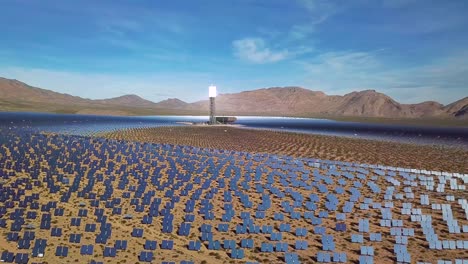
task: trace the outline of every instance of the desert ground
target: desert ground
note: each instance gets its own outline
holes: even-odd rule
[[[332,160],[399,167],[463,173],[468,173],[468,150],[463,148],[409,144],[371,140],[356,139],[343,137],[316,135],[296,133],[262,130],[245,129],[232,126],[180,126],[176,127],[166,127],[131,129],[100,134],[97,136],[113,139],[132,141],[184,145],[206,148],[242,151],[253,153],[268,153],[296,157],[315,158],[325,160]]]
[[[466,200],[468,152],[464,149],[435,147],[278,132],[250,130],[228,127],[166,127],[162,128],[124,130],[91,137],[18,133],[2,133],[0,137],[0,218],[5,224],[0,226],[0,248],[4,251],[29,254],[29,263],[144,263],[139,258],[142,251],[155,253],[151,263],[245,263],[283,263],[296,256],[303,263],[317,263],[319,254],[346,253],[347,262],[359,263],[361,257],[371,258],[374,263],[393,263],[398,260],[394,248],[402,236],[407,238],[406,252],[410,254],[412,263],[421,262],[434,263],[438,260],[468,259],[468,248],[430,249],[427,230],[423,232],[420,221],[411,219],[422,215],[433,218],[430,225],[440,241],[468,241],[468,207],[462,205]],[[22,240],[26,231],[33,231],[35,236],[29,249],[18,249],[19,241],[8,241],[8,234],[17,233]],[[103,257],[104,247],[114,248],[116,240],[128,240],[128,249],[117,251],[116,257]],[[43,257],[32,257],[33,242],[38,238],[48,240]],[[244,251],[243,259],[233,259],[232,249],[223,249],[224,240],[235,240],[235,248]],[[272,244],[275,249],[278,242],[287,244],[286,252],[262,252],[262,243]],[[111,233],[105,242],[96,243],[101,227],[111,224]],[[396,223],[382,227],[383,211],[387,207]],[[323,249],[322,233],[333,236],[334,249]],[[191,229],[187,236],[177,233],[181,224],[191,222]],[[80,255],[81,245],[95,245],[92,255]],[[68,257],[57,257],[55,253],[58,246],[69,247]],[[157,208],[151,224],[142,224],[143,217],[148,217],[153,206]],[[158,241],[157,250],[145,250],[145,240]],[[162,240],[171,240],[175,244],[172,250],[160,249]],[[188,250],[189,241],[201,241],[200,251]],[[50,228],[40,226],[43,215],[51,215]],[[70,234],[82,234],[81,243],[69,243]],[[413,229],[414,235],[397,235],[391,233],[403,229]],[[447,232],[452,219],[456,219],[459,232]],[[253,239],[254,248],[242,248],[242,239]],[[307,250],[296,249],[295,241],[307,241]],[[361,253],[361,246],[372,246],[373,256]],[[221,250],[208,249],[209,241],[221,243]],[[363,235],[363,243],[351,242],[352,234]],[[434,205],[451,205],[451,211],[433,209]],[[142,237],[132,237],[133,228],[143,229]],[[85,224],[96,224],[96,232],[86,232]],[[370,234],[381,234],[382,241],[369,241]],[[53,228],[62,228],[61,236],[50,236]],[[80,226],[71,226],[72,218],[81,218]],[[228,231],[218,231],[218,224],[228,224]],[[369,219],[369,228],[361,228],[359,222]],[[281,233],[280,241],[272,241],[272,233]],[[280,224],[290,224],[290,231],[281,231]],[[336,223],[345,224],[346,231],[336,230]],[[304,236],[296,234],[296,228],[306,228]],[[203,225],[211,225],[211,232],[201,232]],[[409,214],[401,209],[409,204],[413,210]],[[164,232],[163,226],[171,222],[172,230]],[[57,208],[65,210],[63,215],[54,215]],[[243,235],[237,230],[239,226],[248,230]],[[430,204],[422,203],[426,194],[429,198]],[[346,213],[344,208],[351,203],[351,211]],[[28,212],[36,212],[36,217],[27,217]],[[187,215],[194,215],[193,222],[187,221]],[[132,219],[124,219],[124,214],[132,214]],[[28,224],[34,225],[31,230],[25,229]],[[276,214],[281,214],[285,219],[278,219]],[[443,191],[434,189],[443,185]],[[201,233],[208,233],[208,239]]]

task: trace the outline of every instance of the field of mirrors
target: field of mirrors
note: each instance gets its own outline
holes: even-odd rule
[[[9,263],[64,263],[69,262],[92,263],[309,263],[317,262],[349,263],[468,263],[468,174],[463,174],[381,166],[238,152],[170,145],[135,143],[77,136],[31,134],[12,131],[0,133],[0,235],[1,261]]]

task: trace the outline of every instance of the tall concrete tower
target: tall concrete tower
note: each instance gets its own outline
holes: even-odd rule
[[[217,94],[217,90],[216,86],[212,85],[210,86],[209,87],[210,108],[210,117],[209,124],[212,125],[216,124],[215,107],[215,99]]]

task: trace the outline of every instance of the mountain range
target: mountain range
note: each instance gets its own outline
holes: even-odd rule
[[[314,91],[299,87],[274,87],[229,94],[220,94],[216,99],[217,113],[221,115],[257,115],[280,116],[317,117],[364,117],[387,118],[428,118],[468,120],[468,96],[446,106],[434,101],[428,101],[415,104],[402,104],[382,93],[372,90],[357,91],[343,95],[327,95],[320,91]],[[209,99],[190,103],[174,98],[167,99],[156,103],[142,98],[136,95],[126,95],[114,98],[94,100],[56,92],[31,86],[17,80],[0,78],[0,111],[31,111],[86,114],[127,115],[149,115],[182,114],[207,115],[209,110]]]

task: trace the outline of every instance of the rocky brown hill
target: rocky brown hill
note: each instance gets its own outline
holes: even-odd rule
[[[313,91],[298,87],[286,87],[280,88],[276,87],[243,92],[234,94],[221,94],[216,98],[216,102],[218,111],[228,114],[243,113],[266,113],[284,115],[294,115],[301,116],[308,115],[313,116],[317,115],[334,116],[380,117],[393,118],[417,118],[444,117],[467,118],[466,112],[468,108],[468,99],[466,98],[444,107],[441,103],[430,101],[414,104],[401,104],[388,96],[373,90],[367,90],[349,93],[342,96],[334,95],[327,95],[319,91]],[[208,110],[208,100],[190,104],[194,108],[200,108]]]
[[[414,104],[401,104],[388,96],[373,90],[367,90],[349,93],[342,96],[336,95],[327,95],[320,91],[314,91],[299,87],[274,87],[229,94],[220,94],[216,99],[216,107],[219,114],[240,115],[268,115],[291,116],[333,116],[403,118],[445,118],[468,119],[468,97],[445,106],[437,102],[431,101]],[[172,98],[156,103],[147,100],[135,95],[126,95],[110,99],[92,100],[30,86],[20,81],[0,78],[0,110],[10,110],[37,111],[37,105],[57,106],[45,109],[45,111],[68,111],[63,109],[74,108],[68,112],[83,113],[101,113],[132,114],[185,113],[208,114],[209,101],[205,100],[192,103],[187,103],[176,98]],[[145,109],[145,113],[138,110]]]
[[[462,99],[443,107],[443,111],[450,116],[457,118],[468,119],[468,97],[466,97]]]
[[[155,107],[156,105],[155,103],[132,94],[133,95],[126,95],[109,99],[97,100],[93,100],[93,103],[97,103],[109,105],[136,107]]]
[[[12,101],[27,102],[46,102],[48,103],[57,102],[65,104],[76,104],[87,103],[91,100],[84,99],[80,97],[55,92],[48,90],[30,86],[24,83],[17,80],[12,79],[8,79],[0,77],[0,98],[4,100]]]
[[[189,104],[183,101],[176,98],[170,98],[159,102],[156,104],[158,108],[171,109],[183,109],[187,108]]]

